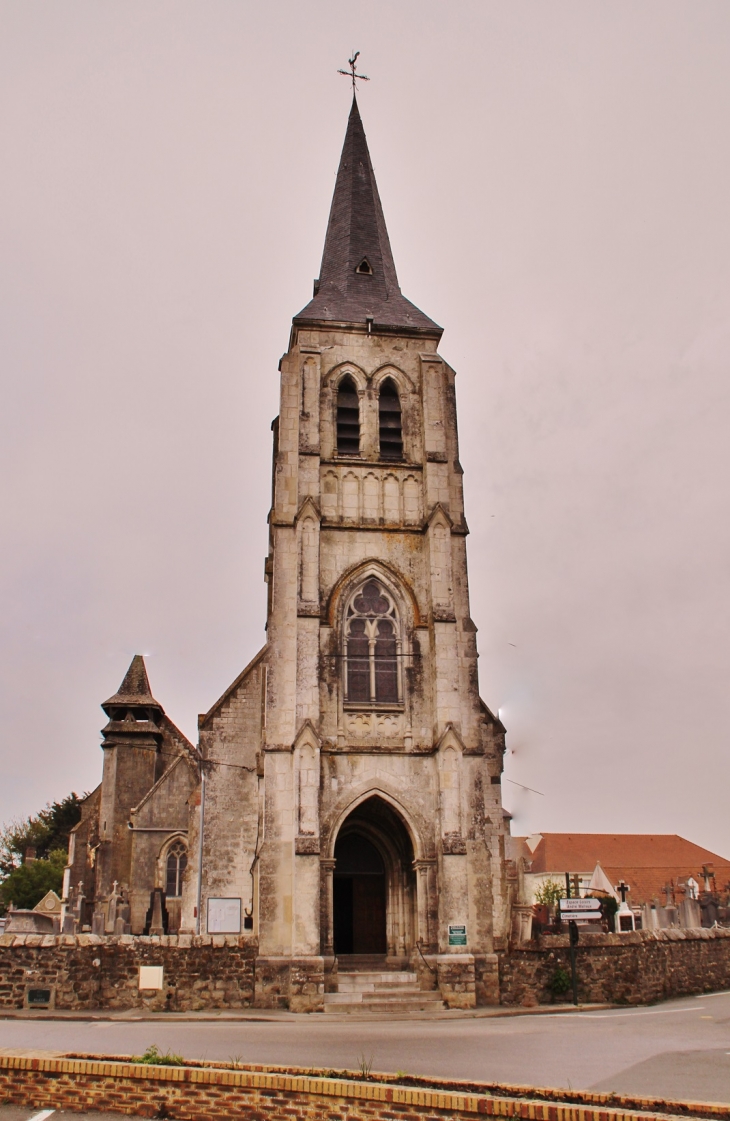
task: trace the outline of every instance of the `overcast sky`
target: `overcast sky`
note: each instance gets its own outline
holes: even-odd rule
[[[0,821],[37,810],[48,800],[94,788],[101,776],[100,702],[116,690],[134,653],[145,653],[154,695],[191,739],[197,722],[263,643],[272,418],[278,410],[278,359],[287,347],[291,317],[307,302],[316,276],[350,99],[347,81],[336,73],[356,47],[367,83],[359,100],[403,292],[446,329],[440,352],[456,368],[473,616],[479,628],[481,693],[509,727],[506,778],[503,790],[516,835],[542,830],[675,832],[730,856],[730,510],[730,5],[727,0],[357,0],[205,0],[2,0],[0,14],[0,320],[2,530],[2,771]]]

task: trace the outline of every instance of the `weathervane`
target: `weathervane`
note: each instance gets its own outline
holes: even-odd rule
[[[338,69],[337,73],[350,77],[352,82],[353,92],[354,94],[356,91],[356,81],[359,80],[370,81],[369,77],[356,73],[356,61],[359,56],[360,52],[356,51],[348,62],[350,70]]]

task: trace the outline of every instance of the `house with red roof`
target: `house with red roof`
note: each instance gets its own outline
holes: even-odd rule
[[[730,887],[730,860],[677,835],[635,834],[538,833],[528,837],[508,837],[509,855],[517,866],[523,896],[526,902],[533,902],[540,885],[550,880],[564,884],[567,873],[574,885],[577,879],[581,892],[587,890],[597,864],[601,866],[614,888],[622,881],[629,886],[627,901],[632,908],[656,901],[663,904],[668,901],[667,890],[680,902],[684,895],[704,890],[706,879],[710,888],[723,892]]]

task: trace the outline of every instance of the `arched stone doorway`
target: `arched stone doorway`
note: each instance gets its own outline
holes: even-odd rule
[[[355,808],[340,828],[335,845],[332,899],[332,924],[335,954],[339,957],[353,955],[386,955],[391,958],[408,958],[416,941],[416,882],[413,847],[409,833],[400,815],[383,799],[373,796]]]

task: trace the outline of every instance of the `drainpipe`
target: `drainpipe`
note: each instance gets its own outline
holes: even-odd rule
[[[202,875],[203,877],[203,850],[205,807],[206,779],[206,774],[202,757],[200,761],[201,785],[200,818],[199,827],[198,862],[198,872],[196,918],[196,933],[198,936],[201,932]]]

